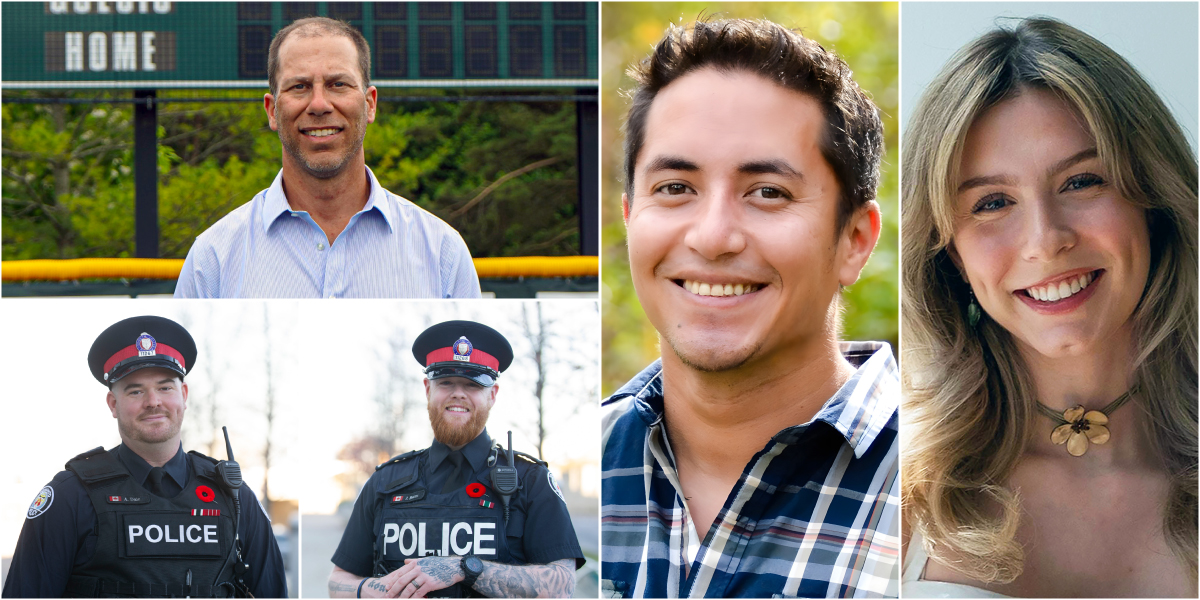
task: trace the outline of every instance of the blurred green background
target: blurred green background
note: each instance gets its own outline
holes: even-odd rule
[[[881,239],[859,282],[845,292],[843,340],[888,340],[895,350],[898,338],[898,180],[899,174],[898,97],[898,4],[893,2],[793,3],[606,2],[601,12],[602,259],[603,337],[603,395],[608,396],[659,355],[657,334],[645,317],[630,279],[620,207],[625,115],[629,104],[625,93],[634,86],[624,72],[628,65],[645,57],[660,39],[669,23],[689,23],[702,15],[714,18],[764,18],[800,31],[842,57],[853,70],[855,79],[880,108],[885,131],[885,149],[878,200],[884,215]]]

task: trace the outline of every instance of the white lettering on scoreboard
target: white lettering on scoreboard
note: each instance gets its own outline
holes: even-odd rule
[[[48,31],[44,33],[44,68],[46,72],[91,73],[106,72],[150,72],[173,71],[175,67],[176,52],[174,31],[110,31],[101,29],[89,31]],[[165,15],[173,12],[173,2],[47,2],[45,11],[52,15],[114,15],[114,18],[94,19],[99,28],[110,27],[117,29],[122,28],[123,21],[115,15]],[[89,24],[93,19],[85,19]]]
[[[164,1],[146,2],[97,2],[78,1],[74,2],[47,2],[47,11],[51,14],[170,14],[173,3]]]

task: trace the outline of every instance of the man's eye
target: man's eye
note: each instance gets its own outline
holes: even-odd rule
[[[791,196],[785,191],[779,188],[770,186],[765,186],[755,191],[765,199],[791,199]]]
[[[687,193],[691,190],[689,187],[680,183],[670,183],[659,187],[656,191],[660,193],[664,193],[668,195],[679,195]]]

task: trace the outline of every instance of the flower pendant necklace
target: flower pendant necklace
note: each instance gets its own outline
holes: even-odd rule
[[[1066,444],[1067,453],[1077,457],[1084,455],[1088,449],[1089,443],[1104,444],[1110,439],[1110,432],[1106,426],[1110,415],[1124,404],[1138,390],[1136,385],[1119,397],[1098,411],[1087,411],[1079,404],[1060,413],[1036,400],[1038,410],[1058,424],[1051,434],[1051,441],[1058,445]]]

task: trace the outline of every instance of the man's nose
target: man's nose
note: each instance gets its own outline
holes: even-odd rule
[[[314,85],[312,89],[312,95],[306,113],[317,116],[327,114],[333,111],[333,106],[329,99],[328,94],[324,87],[319,85]]]
[[[687,246],[708,260],[716,260],[723,255],[739,253],[745,249],[746,239],[742,229],[744,221],[744,207],[739,197],[730,192],[716,192],[702,199],[684,240]]]

